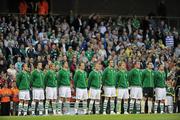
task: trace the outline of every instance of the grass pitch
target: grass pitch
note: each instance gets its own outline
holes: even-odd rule
[[[0,116],[0,120],[180,120],[180,114],[131,114],[129,115],[71,115],[55,116],[12,116],[4,117]]]

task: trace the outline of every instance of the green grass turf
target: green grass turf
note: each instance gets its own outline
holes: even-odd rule
[[[60,116],[15,116],[13,117],[14,116],[4,117],[0,116],[0,120],[180,120],[180,114],[150,114],[151,115],[145,114],[133,114],[129,115],[72,115],[66,116],[68,115]]]

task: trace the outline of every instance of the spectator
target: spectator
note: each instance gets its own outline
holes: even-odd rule
[[[166,46],[171,48],[174,47],[174,38],[170,32],[169,31],[165,39]]]
[[[175,49],[175,53],[174,53],[177,58],[179,58],[180,56],[180,44],[178,44],[178,45]]]
[[[9,116],[10,114],[10,103],[12,94],[11,89],[8,88],[8,85],[6,81],[2,89],[0,89],[1,102],[0,100],[1,104],[1,114],[4,116]]]
[[[41,0],[38,4],[38,14],[41,15],[47,15],[48,14],[49,6],[47,1],[45,0]]]
[[[20,14],[25,15],[27,11],[28,7],[28,6],[25,0],[21,0],[19,6],[19,12]]]

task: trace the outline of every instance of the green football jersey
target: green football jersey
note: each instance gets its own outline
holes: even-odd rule
[[[102,82],[103,86],[114,86],[115,88],[116,82],[116,72],[114,68],[107,67],[104,71],[103,74],[102,78]]]
[[[32,79],[32,87],[37,88],[44,88],[45,87],[44,80],[44,74],[42,70],[39,70],[35,69],[32,73],[31,75]]]
[[[74,84],[76,88],[86,89],[87,87],[87,82],[86,81],[87,77],[87,73],[84,71],[80,70],[76,70],[74,77]]]
[[[21,72],[17,74],[16,79],[16,84],[19,90],[29,90],[30,88],[31,77],[29,73],[25,71],[21,71]]]
[[[58,73],[58,87],[63,86],[70,86],[70,71],[62,68]]]
[[[48,70],[45,75],[45,86],[48,87],[57,87],[57,81],[56,72],[52,70]]]
[[[166,76],[166,75],[164,71],[163,72],[157,71],[155,73],[155,87],[158,88],[165,88],[166,84],[165,86]]]
[[[124,70],[120,70],[117,72],[116,81],[116,88],[128,88],[129,87],[128,78],[128,71]]]
[[[90,72],[88,80],[88,88],[93,87],[91,88],[100,89],[101,85],[101,75],[99,71],[94,70]]]
[[[143,88],[147,87],[151,87],[154,88],[154,71],[153,70],[145,69],[142,73],[142,82]]]
[[[129,76],[129,85],[132,86],[140,86],[141,88],[142,84],[142,71],[139,69],[133,68],[135,69],[132,69],[129,73],[128,78]]]

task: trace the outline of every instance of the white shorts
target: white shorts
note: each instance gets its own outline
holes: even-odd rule
[[[84,89],[76,88],[76,99],[81,100],[87,100],[88,98],[88,94],[87,89]]]
[[[59,88],[59,97],[67,98],[71,98],[71,88],[68,86],[62,86],[60,87]]]
[[[19,93],[19,99],[22,100],[30,100],[30,91],[28,90],[20,90]]]
[[[132,87],[131,86],[130,93],[130,98],[137,99],[142,99],[142,95],[143,97],[142,93],[143,94],[142,92],[142,88],[140,87],[136,87],[138,86],[134,87],[136,86]]]
[[[33,88],[32,93],[33,91],[32,95],[33,93],[33,100],[44,100],[44,89],[42,88]]]
[[[105,86],[102,88],[104,89],[104,93],[105,97],[116,97],[116,91],[115,87]]]
[[[117,90],[117,98],[120,99],[129,99],[129,91],[127,87],[127,89],[119,88]]]
[[[168,106],[173,106],[173,96],[166,96],[165,103],[166,106],[170,105]]]
[[[99,89],[90,88],[88,95],[89,99],[97,100],[101,100],[100,99],[101,90]]]
[[[57,88],[55,87],[46,87],[46,99],[52,99],[50,100],[54,99],[57,99]]]
[[[165,100],[166,96],[166,88],[155,88],[155,100]]]

